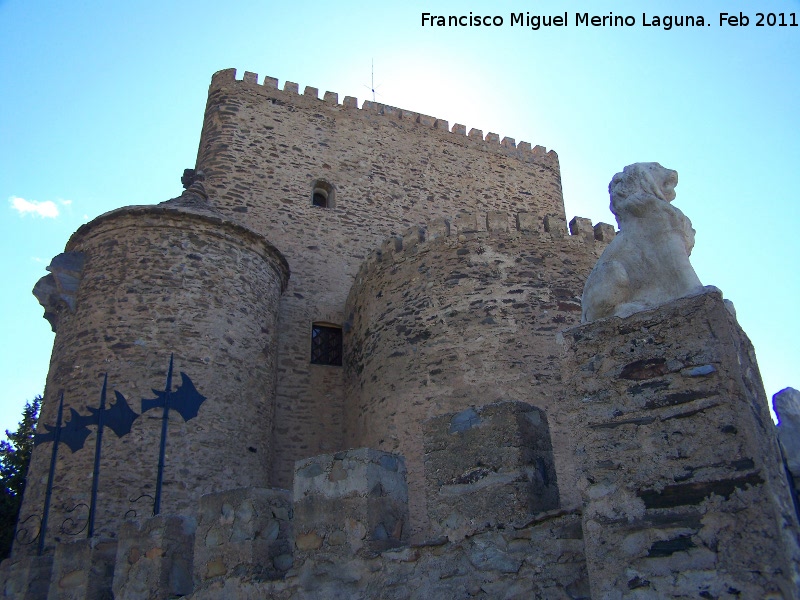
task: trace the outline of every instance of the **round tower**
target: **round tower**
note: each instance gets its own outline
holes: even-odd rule
[[[422,422],[433,417],[502,400],[524,401],[548,412],[558,467],[564,468],[564,446],[558,426],[552,419],[560,384],[560,353],[556,336],[561,329],[580,322],[580,295],[584,280],[602,248],[584,237],[515,230],[506,216],[499,220],[503,230],[447,235],[424,242],[425,231],[413,228],[402,238],[391,239],[363,265],[347,303],[348,327],[345,344],[348,405],[346,409],[347,445],[366,446],[402,454],[407,460],[412,534],[419,538],[427,533],[424,488]]]
[[[56,332],[35,450],[32,459],[15,552],[33,544],[44,509],[56,431],[60,436],[55,464],[46,540],[47,544],[86,535],[94,506],[94,535],[114,536],[122,519],[151,516],[155,507],[160,512],[193,512],[201,494],[233,488],[268,485],[273,452],[272,439],[276,361],[278,301],[290,274],[284,257],[262,237],[217,215],[207,204],[202,184],[195,184],[180,197],[160,205],[125,207],[105,214],[78,229],[35,290]],[[64,396],[62,426],[57,430],[60,397]],[[99,462],[96,450],[98,437],[102,439]],[[101,410],[105,380],[105,411]],[[101,413],[104,429],[99,437]]]

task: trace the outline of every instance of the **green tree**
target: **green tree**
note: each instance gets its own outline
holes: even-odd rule
[[[10,552],[25,485],[27,472],[33,447],[35,429],[41,402],[41,396],[37,396],[34,400],[26,403],[22,416],[22,420],[18,425],[17,430],[13,433],[6,430],[7,440],[0,441],[0,559],[6,558]]]

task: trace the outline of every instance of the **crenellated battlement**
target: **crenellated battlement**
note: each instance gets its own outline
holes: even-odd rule
[[[473,239],[507,236],[515,237],[526,236],[544,241],[551,240],[561,240],[567,243],[586,246],[599,257],[602,252],[616,234],[614,226],[601,222],[594,225],[589,218],[573,217],[568,226],[557,217],[546,216],[544,220],[538,220],[535,213],[527,212],[509,213],[493,211],[484,213],[460,213],[453,219],[437,218],[422,225],[409,227],[402,234],[390,237],[383,242],[380,247],[373,250],[362,265],[356,280],[368,273],[377,266],[401,262],[409,255],[427,251],[429,244],[447,244],[456,248]]]
[[[216,72],[212,77],[211,88],[226,86],[232,83],[244,85],[273,94],[290,95],[320,102],[329,106],[351,111],[359,111],[365,115],[377,115],[429,129],[439,131],[485,144],[487,148],[517,157],[524,162],[547,162],[558,168],[558,157],[556,152],[540,145],[534,145],[525,141],[516,142],[514,138],[506,136],[501,138],[497,133],[489,132],[484,135],[483,130],[475,128],[468,129],[465,125],[457,123],[451,126],[447,120],[373,101],[364,100],[359,109],[357,97],[347,96],[339,104],[339,94],[327,90],[320,99],[318,87],[305,86],[301,94],[299,84],[287,80],[281,89],[278,78],[264,76],[260,85],[258,73],[245,71],[241,79],[236,79],[237,69],[231,68]]]

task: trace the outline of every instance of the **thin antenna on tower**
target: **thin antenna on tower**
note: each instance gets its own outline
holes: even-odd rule
[[[376,100],[376,85],[375,87],[374,80],[374,59],[372,59],[371,62],[371,86],[364,86],[371,90],[373,97],[373,102],[377,101]],[[379,85],[377,87],[380,87],[380,83]]]

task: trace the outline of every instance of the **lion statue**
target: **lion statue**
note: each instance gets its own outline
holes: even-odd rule
[[[605,250],[587,279],[582,296],[582,323],[610,316],[626,317],[636,312],[655,307],[675,299],[703,291],[703,287],[689,261],[689,256],[694,245],[695,233],[690,221],[680,210],[672,205],[678,180],[677,172],[663,167],[657,162],[631,164],[613,177],[609,185],[611,201],[610,208],[618,223],[619,232]]]

